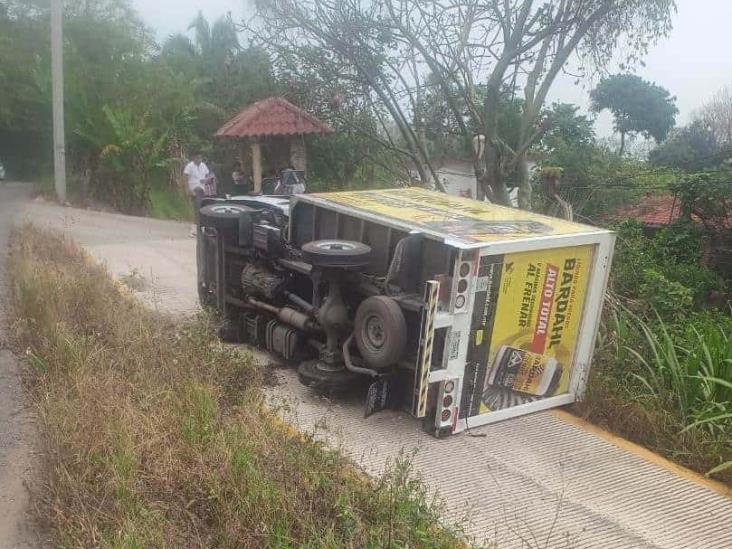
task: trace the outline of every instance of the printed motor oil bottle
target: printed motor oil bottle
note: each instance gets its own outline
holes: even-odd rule
[[[525,350],[508,346],[501,346],[497,353],[487,383],[492,386],[505,388],[528,395],[539,396],[550,396],[556,389],[562,374],[562,368],[554,358]]]

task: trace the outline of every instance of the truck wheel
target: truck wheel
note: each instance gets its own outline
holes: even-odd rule
[[[244,205],[228,203],[213,203],[202,207],[199,211],[200,224],[204,226],[213,227],[227,234],[238,235],[239,227],[239,219],[242,213],[254,212],[253,208]]]
[[[298,379],[304,385],[319,391],[342,391],[351,388],[358,379],[358,375],[348,370],[342,365],[330,365],[320,360],[316,359],[302,362],[298,367]]]
[[[372,296],[362,302],[356,311],[354,334],[357,346],[362,357],[366,364],[375,369],[385,368],[394,365],[404,353],[407,339],[407,327],[404,315],[398,303],[387,296]]]
[[[367,265],[370,259],[371,249],[369,246],[359,242],[333,239],[335,240],[321,240],[308,242],[302,246],[302,250],[305,260],[313,266],[322,267],[346,268],[351,267],[359,267]]]

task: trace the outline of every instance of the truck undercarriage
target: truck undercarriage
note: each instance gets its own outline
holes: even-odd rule
[[[592,339],[596,328],[594,313],[587,328],[581,328],[580,317],[586,314],[584,294],[591,274],[601,288],[613,242],[606,231],[587,233],[585,246],[569,246],[566,238],[547,243],[534,262],[530,254],[505,254],[518,242],[531,245],[553,231],[551,219],[533,215],[525,220],[513,211],[428,192],[402,189],[382,191],[299,196],[292,199],[265,196],[204,199],[199,212],[197,257],[199,295],[202,305],[215,308],[228,321],[222,336],[273,352],[297,366],[299,381],[317,390],[331,392],[367,385],[366,415],[385,408],[403,409],[423,420],[426,429],[439,437],[468,427],[468,420],[481,423],[569,402],[581,393],[586,367],[572,369],[578,332]],[[495,317],[507,314],[527,316],[510,338],[492,337],[491,331],[501,332]],[[554,297],[554,280],[570,280],[567,290],[573,294],[572,303],[542,301],[542,295]],[[565,314],[550,319],[553,307],[574,308],[566,342],[561,338]],[[524,265],[525,290],[511,283],[514,265]],[[560,345],[550,350],[553,340],[537,334],[550,328]],[[586,227],[572,224],[566,231],[588,231]],[[409,223],[398,220],[403,210],[409,213]],[[595,282],[591,299],[599,293]]]

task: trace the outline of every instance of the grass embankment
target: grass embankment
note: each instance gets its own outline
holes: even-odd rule
[[[103,269],[91,263],[75,245],[28,227],[15,234],[11,265],[14,287],[17,344],[27,349],[29,385],[38,407],[48,449],[49,481],[41,490],[60,547],[147,547],[455,547],[461,545],[450,531],[437,527],[437,507],[426,500],[422,486],[409,478],[407,467],[399,464],[381,480],[366,481],[342,456],[292,432],[263,407],[260,389],[261,372],[238,350],[218,343],[206,318],[181,326],[148,310],[121,292]]]
[[[168,183],[155,181],[150,188],[149,201],[147,208],[142,211],[131,212],[135,215],[145,215],[157,219],[183,221],[193,221],[193,213],[189,197],[181,189],[172,187]],[[115,208],[109,203],[103,200],[92,200],[83,198],[78,180],[70,177],[68,189],[67,199],[72,206],[77,207],[119,212],[120,210]],[[50,201],[56,201],[56,196],[52,177],[46,175],[38,181],[39,194]]]
[[[647,321],[615,302],[607,305],[599,337],[586,398],[574,408],[583,417],[699,473],[732,486],[732,317],[721,311],[687,316],[686,323],[668,324],[651,313]]]
[[[706,246],[704,233],[698,226],[681,221],[648,237],[638,222],[629,220],[615,226],[618,236],[609,287],[611,297],[607,299],[585,402],[577,406],[581,415],[680,464],[732,485],[732,303],[728,302],[732,289],[721,273],[705,265],[703,250]]]

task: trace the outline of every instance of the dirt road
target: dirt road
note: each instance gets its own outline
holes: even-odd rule
[[[22,206],[29,198],[31,189],[27,186],[11,183],[0,183],[0,253],[0,549],[29,549],[44,546],[44,537],[34,520],[26,483],[32,481],[37,460],[36,439],[32,414],[25,400],[20,379],[20,363],[7,346],[7,316],[8,280],[6,270],[8,239],[12,224]]]
[[[292,370],[276,370],[282,383],[269,393],[270,402],[280,407],[283,418],[305,431],[313,431],[333,445],[339,446],[368,472],[381,473],[389,460],[406,453],[431,490],[440,494],[447,504],[446,519],[455,521],[467,516],[466,532],[485,542],[496,542],[500,549],[518,548],[677,549],[729,549],[732,538],[732,500],[696,480],[673,471],[661,460],[650,458],[626,443],[614,442],[552,412],[541,413],[485,427],[440,441],[422,433],[417,422],[402,413],[381,413],[364,420],[360,403],[322,400],[298,384]],[[131,272],[141,298],[154,307],[176,314],[196,311],[194,241],[189,235],[189,225],[62,208],[37,202],[30,205],[26,216],[39,224],[61,230],[80,242],[95,257],[106,264],[113,275],[128,280]]]

